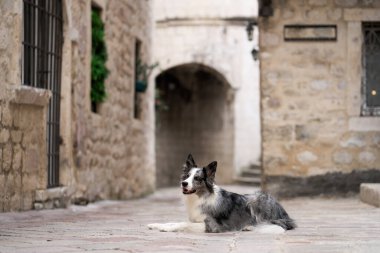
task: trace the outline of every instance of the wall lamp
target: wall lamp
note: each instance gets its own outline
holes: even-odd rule
[[[250,41],[254,40],[253,39],[254,26],[258,24],[254,21],[249,21],[246,28],[248,39]]]
[[[250,41],[254,40],[253,39],[254,27],[257,26],[257,22],[252,20],[250,21],[249,21],[246,28],[248,39]],[[256,61],[257,61],[259,57],[259,51],[255,48],[253,48],[251,52],[252,56],[255,62]]]
[[[255,62],[256,61],[259,59],[259,50],[258,50],[255,48],[253,48],[251,52],[253,58]]]

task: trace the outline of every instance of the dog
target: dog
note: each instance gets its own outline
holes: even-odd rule
[[[230,231],[251,230],[255,230],[265,233],[279,233],[297,228],[294,220],[290,218],[286,211],[276,200],[273,196],[261,191],[251,194],[242,195],[224,190],[215,184],[215,175],[218,163],[214,161],[204,167],[198,167],[190,153],[183,167],[181,182],[182,193],[186,196],[185,201],[190,222],[158,224],[148,224],[149,229],[158,229],[161,231],[197,231],[211,233],[218,233]]]

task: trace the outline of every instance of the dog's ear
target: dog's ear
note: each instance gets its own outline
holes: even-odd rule
[[[214,180],[217,166],[217,161],[214,161],[212,162],[204,168],[206,174],[208,178],[209,178],[213,180]]]
[[[189,154],[186,161],[184,165],[184,172],[187,172],[193,168],[197,167],[197,166],[191,154]]]

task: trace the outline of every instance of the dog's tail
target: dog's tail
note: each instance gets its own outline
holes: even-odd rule
[[[295,221],[289,217],[288,213],[285,210],[281,205],[281,204],[277,202],[275,198],[268,194],[263,192],[257,192],[256,194],[250,195],[245,195],[248,199],[248,205],[250,209],[252,217],[255,217],[257,223],[264,222],[274,224],[280,226],[285,230],[291,230],[297,227]]]

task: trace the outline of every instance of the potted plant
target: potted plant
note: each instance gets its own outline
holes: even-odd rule
[[[152,72],[158,65],[158,63],[156,63],[149,65],[144,63],[139,59],[137,60],[136,69],[136,75],[135,88],[136,92],[145,92],[147,88],[148,84],[148,80]]]

